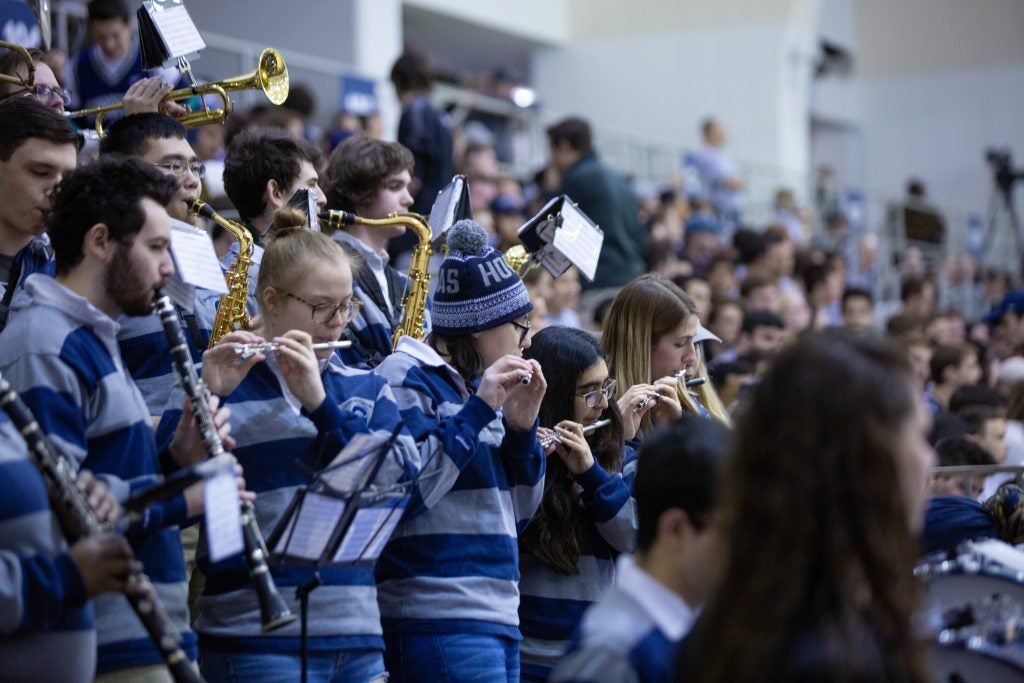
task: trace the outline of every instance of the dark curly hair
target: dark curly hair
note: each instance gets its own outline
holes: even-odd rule
[[[576,574],[582,544],[585,537],[587,521],[577,500],[575,480],[559,456],[548,457],[542,504],[519,541],[521,549],[531,553],[556,572],[567,575]],[[539,410],[540,425],[550,427],[564,420],[574,420],[577,381],[583,372],[605,357],[603,351],[591,335],[581,330],[565,327],[554,326],[545,328],[532,337],[531,346],[524,353],[524,357],[538,360],[548,385]],[[587,439],[596,460],[607,472],[616,473],[621,467],[624,447],[622,422],[616,402],[610,401],[601,418],[611,419],[611,424],[592,433]]]
[[[295,140],[282,130],[266,128],[242,133],[233,139],[226,156],[223,177],[225,192],[238,211],[242,221],[250,221],[263,213],[267,207],[266,185],[269,180],[276,180],[280,188],[287,188],[295,182],[301,171],[301,161],[308,161],[317,168],[323,159],[319,149],[307,142]]]
[[[858,680],[927,681],[924,647],[910,624],[918,605],[919,592],[912,573],[917,545],[911,533],[911,513],[905,500],[898,435],[919,408],[909,366],[900,350],[878,337],[857,338],[840,332],[806,335],[777,356],[739,419],[723,495],[724,536],[727,540],[727,561],[717,594],[707,604],[693,636],[697,682],[785,680],[807,637],[822,638],[817,672],[825,680]]]
[[[66,274],[84,259],[83,241],[90,228],[101,223],[106,225],[112,240],[129,247],[145,222],[145,213],[141,205],[142,198],[149,198],[164,207],[176,196],[178,182],[176,178],[136,158],[109,155],[68,174],[57,187],[52,211],[47,220],[48,232],[55,254],[58,275]]]

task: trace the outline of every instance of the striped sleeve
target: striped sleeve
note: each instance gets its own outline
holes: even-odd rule
[[[575,476],[576,481],[580,484],[583,490],[581,501],[594,523],[598,532],[605,541],[619,552],[630,552],[634,549],[637,530],[637,521],[635,500],[631,496],[629,488],[621,476],[609,474],[596,461],[588,471]]]
[[[448,418],[438,417],[439,398],[430,376],[420,368],[414,365],[396,375],[386,374],[403,421],[418,447],[421,471],[406,516],[411,517],[433,507],[450,491],[462,470],[466,468],[476,454],[479,435],[496,416],[495,411],[479,397],[471,396],[462,408]],[[386,373],[392,367],[386,362],[378,370]]]
[[[505,424],[505,432],[500,451],[502,461],[508,480],[515,516],[517,532],[522,533],[542,502],[546,464],[546,457],[536,437],[537,420],[529,431],[515,431]]]

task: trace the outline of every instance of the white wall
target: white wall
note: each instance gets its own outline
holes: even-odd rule
[[[624,31],[620,34],[577,39],[566,49],[541,50],[535,56],[532,70],[534,83],[550,118],[577,113],[608,128],[630,131],[694,150],[699,144],[699,122],[712,113],[726,125],[731,153],[742,161],[754,185],[763,182],[774,186],[780,176],[800,190],[809,162],[808,130],[810,47],[812,33],[781,18],[778,22],[742,25],[715,23],[695,29],[644,33]]]

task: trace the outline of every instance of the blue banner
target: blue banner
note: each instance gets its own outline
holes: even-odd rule
[[[13,0],[0,0],[0,39],[26,47],[41,47],[42,43],[38,22],[34,13],[27,4]]]
[[[342,76],[340,108],[346,113],[358,116],[366,116],[377,112],[379,108],[375,90],[375,84],[373,80],[346,75]]]

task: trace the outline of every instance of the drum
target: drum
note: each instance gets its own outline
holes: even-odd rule
[[[951,683],[1002,683],[1006,681],[1024,681],[1024,638],[1021,633],[1024,622],[1024,554],[1000,542],[968,542],[959,547],[954,558],[937,557],[922,563],[915,570],[915,575],[923,581],[928,605],[927,621],[937,634],[937,645],[932,654],[933,680]]]
[[[995,646],[978,637],[965,641],[937,645],[933,652],[931,658],[933,681],[945,683],[1019,683],[1024,680],[1024,666],[1004,648]]]
[[[1006,596],[1024,609],[1024,560],[1024,554],[999,541],[965,542],[959,547],[957,556],[951,559],[941,559],[923,562],[915,570],[915,575],[923,580],[929,607],[941,613],[999,595]]]

